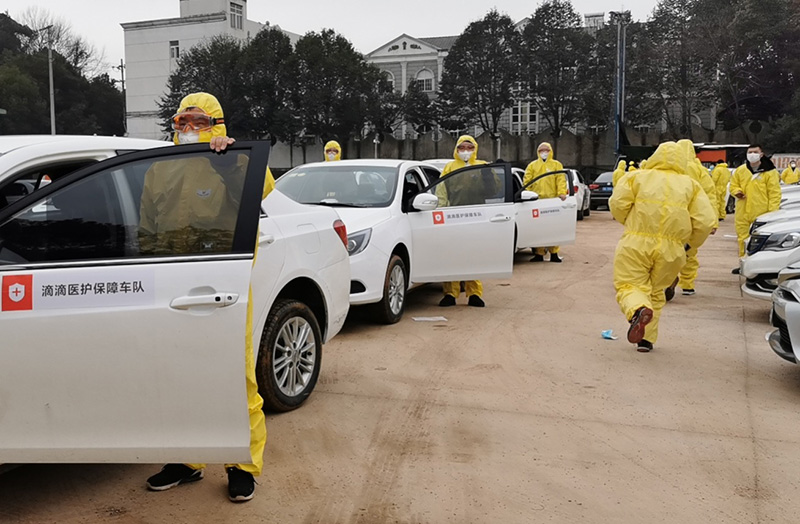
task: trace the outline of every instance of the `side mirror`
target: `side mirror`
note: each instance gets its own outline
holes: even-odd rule
[[[412,208],[419,211],[430,211],[435,210],[438,206],[439,202],[437,196],[429,193],[422,193],[415,196],[412,202]]]
[[[525,190],[527,191],[522,191],[520,195],[520,200],[523,202],[528,202],[535,201],[539,199],[539,195],[535,192]]]

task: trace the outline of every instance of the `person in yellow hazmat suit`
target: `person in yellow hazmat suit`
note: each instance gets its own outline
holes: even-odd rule
[[[613,171],[612,178],[612,186],[616,186],[619,180],[625,175],[626,171],[626,162],[622,159],[618,164],[616,169]]]
[[[746,242],[750,235],[750,228],[754,220],[762,214],[779,209],[782,194],[778,172],[771,160],[764,155],[762,147],[756,143],[747,148],[746,163],[736,169],[732,176],[730,184],[730,192],[736,200],[735,223],[739,249],[739,257],[744,257]],[[739,275],[739,268],[734,268],[733,273]]]
[[[185,230],[191,215],[193,226],[203,215],[215,215],[217,222],[229,215],[234,227],[238,208],[234,190],[228,191],[226,184],[242,184],[244,169],[240,165],[238,182],[234,177],[224,179],[224,167],[214,167],[204,159],[198,159],[189,168],[181,167],[187,176],[179,179],[179,184],[166,185],[158,172],[146,172],[140,212],[140,241],[143,251],[150,249],[157,254],[166,243],[179,248],[188,242],[180,238],[180,232]],[[245,370],[250,427],[251,464],[226,464],[229,498],[237,503],[252,499],[255,487],[255,476],[260,476],[263,466],[263,454],[267,435],[264,415],[262,411],[263,401],[259,394],[256,380],[252,333],[252,291],[249,291],[245,341]],[[235,142],[228,137],[221,105],[215,97],[207,93],[193,93],[183,99],[173,120],[174,140],[175,144],[210,143],[211,149],[220,152]],[[160,472],[147,479],[148,490],[163,491],[181,484],[202,479],[205,464],[166,464]],[[268,168],[263,193],[264,199],[274,187],[274,180]],[[167,201],[174,202],[169,210],[155,210]],[[229,164],[234,167],[245,160],[233,159]],[[202,196],[197,190],[201,185],[204,191]],[[173,176],[168,178],[174,181],[179,178]]]
[[[716,189],[708,172],[696,156],[694,145],[690,139],[678,140],[677,145],[683,149],[683,158],[688,159],[687,164],[682,172],[697,181],[703,189],[715,211],[715,223],[711,233],[715,234],[718,227],[716,216],[717,202]],[[675,281],[665,291],[666,300],[670,301],[674,296],[676,286],[681,286],[683,296],[690,296],[696,294],[695,283],[700,266],[698,256],[699,245],[693,245],[687,252],[686,262],[680,272],[679,278]]]
[[[657,341],[660,313],[666,301],[664,291],[675,278],[685,262],[686,251],[693,246],[702,245],[716,224],[716,214],[707,196],[698,182],[683,174],[689,161],[686,157],[686,149],[673,142],[668,142],[660,145],[647,164],[647,169],[627,174],[621,179],[608,204],[615,220],[624,225],[625,231],[616,248],[614,263],[614,283],[617,301],[629,324],[627,339],[641,352],[649,352]]]
[[[458,138],[454,152],[454,160],[449,162],[444,168],[441,174],[442,178],[455,171],[470,165],[479,165],[488,163],[477,158],[478,148],[477,141],[471,136],[465,135]],[[475,196],[471,188],[465,187],[454,188],[445,182],[437,186],[437,195],[440,200],[440,205],[467,205],[468,201],[458,202],[461,200]],[[485,307],[485,303],[482,298],[483,294],[483,287],[481,281],[468,281],[464,284],[469,306],[478,307]],[[456,305],[456,300],[461,293],[460,282],[448,282],[443,284],[444,296],[438,304],[442,307],[450,307]]]
[[[553,157],[552,148],[548,142],[543,142],[537,149],[538,158],[527,166],[523,180],[523,186],[536,179],[546,173],[565,169],[562,164]],[[557,197],[565,201],[569,193],[566,174],[560,174],[541,178],[533,183],[528,189],[537,193],[540,199],[553,198]],[[560,263],[562,261],[559,255],[560,248],[556,246],[536,247],[531,262],[542,262],[546,252],[550,251],[550,262]]]
[[[711,173],[711,177],[716,189],[717,202],[718,218],[721,221],[725,219],[727,215],[726,209],[727,205],[728,191],[728,187],[731,177],[730,171],[726,162],[719,161],[716,165]]]
[[[787,168],[782,172],[781,176],[781,180],[783,184],[788,185],[792,185],[800,183],[800,169],[797,168],[796,161],[792,160]]]
[[[332,141],[326,142],[324,149],[325,157],[325,161],[328,162],[337,161],[341,160],[341,155],[342,149],[340,145],[337,141]]]
[[[628,172],[637,171],[638,169],[635,162],[634,161],[630,161],[628,165]]]

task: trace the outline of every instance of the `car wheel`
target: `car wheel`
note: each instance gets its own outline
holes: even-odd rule
[[[398,322],[402,317],[404,311],[407,288],[406,267],[401,257],[393,255],[390,260],[387,269],[384,282],[383,295],[381,301],[374,305],[375,315],[379,322],[385,324],[393,324]]]
[[[734,214],[735,212],[735,201],[734,197],[730,196],[728,199],[726,206],[726,213],[729,214]]]
[[[591,212],[591,205],[587,207],[586,207],[583,212],[584,217],[586,217],[590,216]]]
[[[584,215],[583,211],[579,209],[576,214],[577,218],[578,221],[582,221],[584,219]]]
[[[269,314],[261,341],[256,366],[256,375],[260,393],[264,401],[264,408],[270,411],[286,412],[297,408],[306,400],[313,390],[317,382],[321,367],[322,347],[322,336],[318,322],[314,314],[306,304],[292,299],[284,299],[276,302]]]

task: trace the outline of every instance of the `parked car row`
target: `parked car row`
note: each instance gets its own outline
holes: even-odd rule
[[[249,453],[248,419],[244,394],[244,333],[252,328],[259,390],[269,410],[288,411],[301,405],[313,391],[321,369],[323,344],[340,332],[351,304],[371,304],[380,322],[393,323],[402,318],[408,289],[420,283],[510,277],[514,248],[574,243],[576,218],[588,194],[575,170],[542,175],[572,177],[568,199],[539,198],[504,164],[470,166],[443,178],[433,163],[386,160],[305,164],[285,174],[265,200],[260,197],[270,152],[268,142],[238,142],[220,156],[205,144],[169,147],[169,143],[122,137],[0,137],[0,332],[4,333],[0,363],[4,423],[0,427],[0,462],[230,462]],[[248,308],[252,308],[252,327],[246,324]]]

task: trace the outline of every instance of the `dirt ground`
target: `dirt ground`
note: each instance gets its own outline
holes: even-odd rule
[[[45,523],[320,523],[324,524],[601,522],[605,523],[796,522],[800,507],[796,494],[800,484],[800,368],[778,359],[767,346],[769,303],[740,297],[737,277],[729,273],[737,261],[732,216],[700,252],[701,268],[696,297],[677,296],[663,314],[661,336],[654,352],[640,355],[624,339],[626,323],[615,302],[611,279],[614,248],[622,229],[602,210],[579,224],[577,244],[563,248],[564,264],[529,264],[530,255],[518,253],[513,280],[486,282],[487,309],[467,308],[462,296],[458,308],[438,309],[439,290],[432,286],[412,291],[404,320],[391,327],[373,325],[356,309],[341,334],[325,347],[320,383],[306,405],[295,412],[266,418],[269,432],[265,470],[252,502],[238,506],[227,501],[223,467],[210,466],[205,480],[161,493],[146,492],[143,481],[161,465],[28,465],[0,475],[0,522]],[[412,317],[445,314],[448,323],[415,322]],[[603,341],[600,332],[613,328],[621,340]]]

